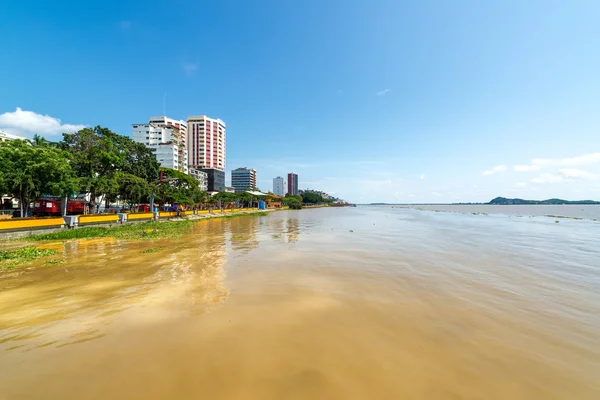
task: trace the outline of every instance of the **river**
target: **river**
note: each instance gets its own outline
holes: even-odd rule
[[[358,207],[274,212],[266,216],[200,221],[182,238],[145,241],[118,241],[104,238],[45,244],[61,251],[65,263],[46,267],[37,261],[24,269],[2,273],[0,281],[0,399],[441,399],[531,400],[600,399],[600,221],[540,217],[442,212],[388,207]]]

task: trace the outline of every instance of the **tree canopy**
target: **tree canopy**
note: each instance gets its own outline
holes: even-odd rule
[[[47,146],[32,145],[30,141],[20,140],[11,140],[0,144],[0,186],[13,197],[19,199],[21,216],[25,215],[30,202],[43,194],[47,195],[64,196],[76,192],[79,183],[69,162],[67,153],[60,149]]]
[[[122,184],[126,182],[121,174],[126,174],[140,178],[149,183],[158,178],[159,165],[151,150],[127,137],[119,135],[106,128],[97,126],[93,128],[85,128],[77,132],[63,135],[63,139],[59,144],[60,148],[70,153],[71,157],[71,164],[75,174],[79,177],[80,191],[90,193],[90,208],[94,213],[96,209],[96,198],[102,196],[109,198],[127,189],[119,185],[119,176]]]

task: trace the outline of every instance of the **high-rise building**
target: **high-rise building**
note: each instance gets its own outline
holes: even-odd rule
[[[213,168],[224,172],[226,165],[226,125],[221,119],[213,119],[201,114],[201,116],[189,116],[187,122],[188,127],[187,140],[189,155],[189,166],[202,169]]]
[[[286,182],[284,178],[280,177],[275,177],[277,178],[273,178],[273,193],[278,196],[284,196],[286,192]]]
[[[218,169],[212,168],[205,168],[200,171],[207,173],[207,192],[214,192],[225,191],[225,175],[224,171]]]
[[[154,154],[158,162],[164,167],[174,169],[188,174],[188,156],[186,147],[187,133],[187,124],[181,120],[178,121],[164,116],[160,117],[151,117],[149,124],[132,124],[132,139],[137,142],[145,144]]]
[[[246,190],[256,190],[256,170],[251,168],[243,167],[231,171],[231,184],[235,191],[236,192],[242,192]]]
[[[298,175],[292,172],[293,173],[288,173],[288,177],[287,188],[288,188],[287,192],[292,195],[297,195],[298,193]]]

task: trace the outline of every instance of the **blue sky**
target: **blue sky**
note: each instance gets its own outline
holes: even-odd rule
[[[299,174],[300,188],[322,189],[354,202],[433,202],[486,201],[497,196],[532,198],[600,199],[600,1],[455,1],[343,0],[291,2],[266,1],[102,1],[25,1],[0,3],[0,28],[2,51],[0,66],[0,130],[30,136],[37,132],[55,140],[62,131],[84,125],[103,125],[120,134],[130,135],[131,125],[163,113],[163,94],[167,92],[167,115],[177,119],[202,113],[227,122],[227,169],[243,166],[257,168],[259,188],[270,189],[273,177],[293,171]]]

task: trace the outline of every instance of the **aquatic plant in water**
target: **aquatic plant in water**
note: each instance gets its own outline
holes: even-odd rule
[[[41,249],[31,246],[29,247],[25,247],[13,250],[0,251],[0,269],[11,269],[15,267],[43,257],[58,254],[58,251],[51,249]]]

